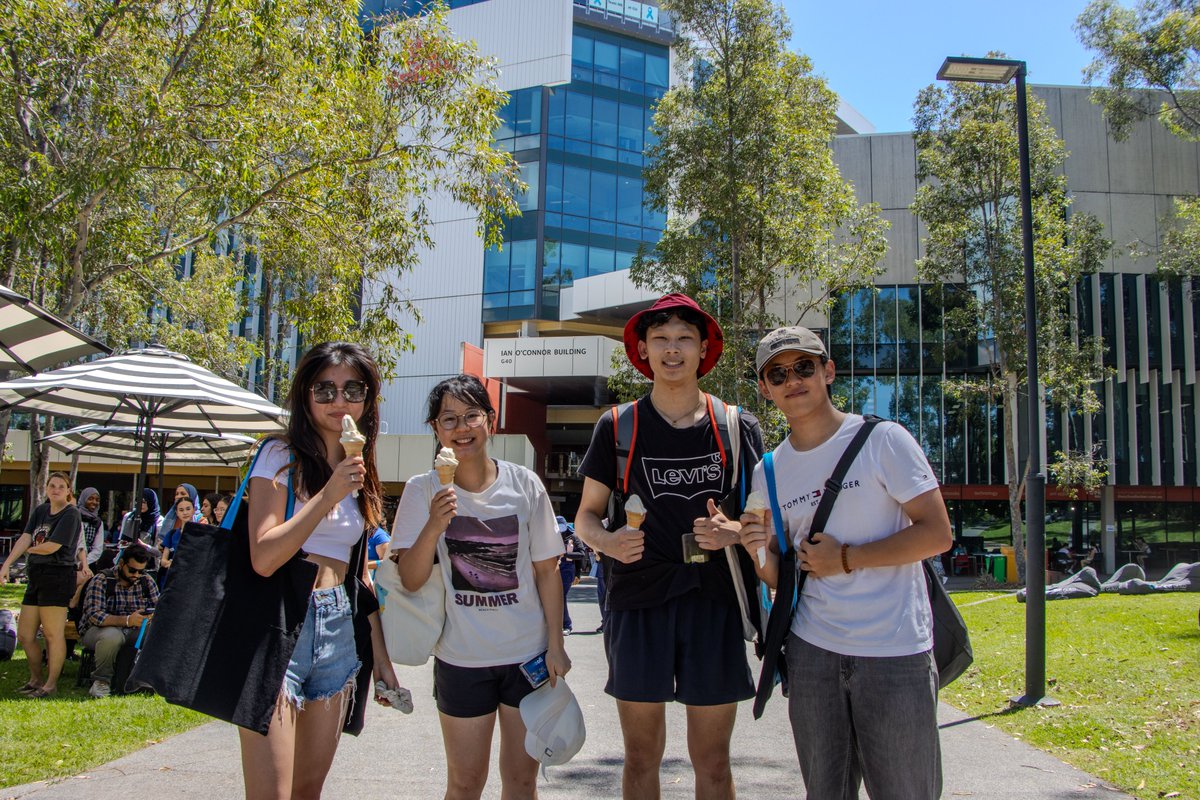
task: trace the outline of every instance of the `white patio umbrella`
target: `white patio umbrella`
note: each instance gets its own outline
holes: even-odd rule
[[[108,347],[72,326],[24,296],[0,284],[0,370],[16,370],[32,373],[66,362],[97,354],[111,352]]]
[[[98,420],[103,426],[131,426],[142,430],[142,470],[136,490],[140,495],[154,432],[165,429],[203,433],[257,435],[281,430],[283,410],[269,401],[218,376],[185,357],[156,343],[96,360],[0,383],[0,409],[15,408],[60,416]]]

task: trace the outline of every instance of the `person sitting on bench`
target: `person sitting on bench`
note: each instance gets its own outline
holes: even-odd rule
[[[91,580],[84,592],[82,612],[79,624],[82,646],[95,651],[93,682],[88,694],[101,699],[110,695],[116,657],[123,645],[135,643],[143,621],[149,619],[159,596],[158,584],[147,575],[147,569],[154,560],[154,554],[142,544],[132,544],[124,550],[115,566],[99,573]]]

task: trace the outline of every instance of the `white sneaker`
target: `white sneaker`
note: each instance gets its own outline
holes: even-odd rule
[[[88,693],[92,698],[104,698],[111,696],[111,688],[108,682],[97,679],[93,681]]]

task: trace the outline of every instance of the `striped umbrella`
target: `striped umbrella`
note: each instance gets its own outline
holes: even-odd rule
[[[161,461],[177,462],[195,466],[234,466],[243,463],[256,439],[246,435],[206,433],[160,429],[150,433],[150,449]],[[122,461],[140,461],[143,437],[141,429],[134,427],[109,427],[98,425],[86,425],[54,433],[40,439],[69,456],[80,454]]]
[[[0,370],[16,370],[32,373],[66,362],[101,353],[109,354],[109,348],[73,327],[26,297],[0,284]]]
[[[143,430],[141,465],[136,496],[140,496],[154,431],[165,429],[223,434],[262,434],[281,430],[282,409],[256,394],[242,388],[154,342],[141,349],[132,349],[104,358],[6,382],[0,382],[0,409],[15,408],[60,416],[98,420],[105,426],[131,426]]]

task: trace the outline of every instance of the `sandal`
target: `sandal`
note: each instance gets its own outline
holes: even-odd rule
[[[45,699],[53,697],[56,693],[56,689],[47,690],[43,687],[38,688],[29,692],[26,696],[31,699]]]
[[[34,691],[39,690],[42,686],[29,682],[14,691],[19,694],[27,695]]]

